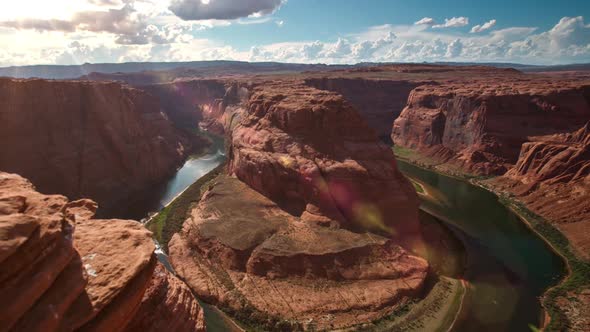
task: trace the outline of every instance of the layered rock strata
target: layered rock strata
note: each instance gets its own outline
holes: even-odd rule
[[[138,222],[121,220],[99,220],[91,219],[97,207],[96,203],[86,199],[70,202],[62,195],[44,195],[35,191],[31,183],[17,175],[0,172],[0,297],[11,300],[0,303],[0,331],[68,331],[75,330],[98,331],[115,331],[136,330],[138,317],[150,316],[155,326],[173,325],[184,331],[204,331],[203,316],[198,304],[184,284],[158,266],[150,233]]]
[[[590,214],[590,123],[572,133],[559,134],[536,138],[534,141],[523,144],[519,158],[515,166],[503,176],[487,181],[493,186],[501,190],[509,192],[525,204],[533,211],[551,221],[566,235],[573,247],[580,256],[590,260],[590,223],[588,222]]]
[[[445,163],[457,167],[464,172],[481,175],[501,175],[516,164],[522,145],[532,137],[569,132],[582,126],[590,117],[590,84],[573,81],[561,81],[549,82],[543,79],[525,80],[506,80],[492,82],[486,81],[422,86],[413,90],[410,96],[406,107],[393,125],[392,139],[397,146],[413,149],[431,158],[433,163]]]

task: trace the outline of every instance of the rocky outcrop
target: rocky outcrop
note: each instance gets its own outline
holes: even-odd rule
[[[137,222],[121,220],[99,220],[91,219],[97,207],[96,203],[86,199],[70,202],[62,195],[44,195],[36,192],[30,182],[14,174],[0,173],[0,296],[7,301],[0,302],[0,331],[55,331],[60,330],[123,331],[132,327],[129,323],[137,319],[136,315],[145,315],[151,307],[154,321],[161,325],[175,322],[178,318],[162,315],[156,311],[159,307],[164,312],[177,312],[182,315],[193,317],[194,322],[185,325],[183,331],[203,331],[202,314],[193,316],[195,312],[199,312],[196,299],[187,297],[190,291],[171,275],[162,276],[162,267],[154,271],[157,265],[151,233]],[[162,278],[175,281],[162,282]]]
[[[143,331],[147,332],[172,331],[205,331],[204,315],[203,310],[198,303],[189,288],[177,278],[170,274],[162,264],[158,264],[152,276],[152,279],[144,295],[139,308],[133,319],[126,328],[127,331]]]
[[[527,205],[530,209],[554,223],[564,233],[581,257],[590,259],[590,223],[588,223],[590,211],[590,123],[573,133],[559,134],[538,138],[534,141],[523,144],[519,159],[514,167],[501,177],[488,181],[492,185],[499,189],[510,193]]]
[[[420,295],[428,269],[428,263],[411,252],[420,250],[422,237],[418,222],[418,200],[411,186],[399,172],[390,149],[381,143],[354,109],[337,94],[318,90],[293,82],[263,84],[255,87],[248,102],[228,114],[227,130],[230,140],[228,175],[222,175],[209,184],[198,205],[193,208],[180,233],[175,235],[169,243],[170,260],[176,271],[200,298],[240,314],[241,318],[264,324],[267,329],[298,328],[334,329],[374,321],[410,299]]]
[[[305,84],[319,89],[337,92],[355,107],[371,128],[375,130],[378,136],[383,139],[389,140],[391,133],[391,125],[405,107],[410,93],[420,83],[403,80],[370,79],[358,78],[325,78],[310,78],[305,80]]]
[[[30,179],[41,192],[65,194],[71,199],[89,197],[99,202],[105,208],[162,181],[174,171],[184,158],[186,146],[163,113],[157,100],[144,92],[115,83],[0,79],[0,169],[20,174]]]
[[[418,221],[418,199],[411,185],[397,169],[394,157],[390,149],[379,141],[353,107],[337,94],[294,84],[267,84],[255,89],[245,112],[234,113],[231,125],[231,147],[229,153],[229,171],[254,189],[268,197],[291,214],[320,222],[324,216],[336,221],[342,226],[351,229],[357,228],[384,231],[409,243],[415,238],[417,242],[421,242]]]
[[[511,79],[422,86],[412,91],[407,106],[393,125],[392,139],[397,146],[414,149],[431,158],[433,163],[453,165],[466,173],[484,175],[496,175],[503,174],[517,162],[521,146],[532,137],[572,131],[585,123],[590,116],[590,84],[577,81],[551,81],[539,79]]]

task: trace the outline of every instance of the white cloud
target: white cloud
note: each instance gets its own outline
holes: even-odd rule
[[[279,20],[275,21],[276,25],[280,27],[284,27],[283,26],[285,22],[282,20]]]
[[[308,40],[270,44],[250,45],[246,48],[239,49],[224,41],[198,38],[200,29],[221,29],[225,26],[245,22],[274,25],[280,20],[270,17],[250,17],[231,21],[209,20],[195,22],[183,21],[167,10],[167,5],[160,3],[135,3],[131,14],[126,14],[132,21],[120,25],[116,19],[92,22],[82,28],[68,29],[26,29],[0,28],[0,66],[50,63],[67,64],[77,64],[89,62],[152,61],[183,61],[222,59],[235,60],[322,63],[453,61],[519,62],[544,64],[551,63],[590,62],[590,26],[584,22],[584,17],[565,17],[549,30],[541,31],[534,27],[513,27],[491,31],[485,34],[474,34],[463,31],[439,29],[433,30],[427,25],[382,25],[330,40]],[[109,8],[111,1],[98,1],[106,6],[102,12],[122,7]]]
[[[284,0],[241,0],[237,1],[233,0],[172,0],[169,9],[179,17],[185,20],[205,20],[209,19],[228,20],[246,17],[253,15],[259,16],[269,14],[273,12],[279,8]]]
[[[479,33],[490,29],[495,26],[497,21],[494,19],[491,20],[487,22],[482,25],[477,25],[473,27],[472,28],[470,32],[473,33]]]
[[[469,19],[466,17],[454,17],[450,19],[445,19],[445,23],[443,24],[437,24],[432,26],[433,29],[442,28],[461,27],[465,26],[469,24]]]
[[[447,49],[445,56],[445,57],[450,58],[456,58],[460,57],[463,50],[463,44],[460,39],[457,39],[452,42],[448,44]]]
[[[420,20],[415,22],[414,25],[433,25],[435,24],[435,20],[433,18],[429,17],[425,17],[421,19]]]

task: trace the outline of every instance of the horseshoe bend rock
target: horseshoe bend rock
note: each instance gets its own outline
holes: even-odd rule
[[[182,331],[203,331],[202,315],[194,298],[186,296],[191,292],[174,277],[165,273],[160,266],[155,272],[157,265],[151,233],[135,221],[90,219],[96,210],[97,204],[89,200],[70,202],[63,196],[41,194],[35,191],[31,183],[16,174],[0,173],[0,297],[11,300],[0,303],[0,331],[50,331],[65,330],[122,331],[133,326],[130,322],[138,315],[146,315],[147,310],[159,308],[157,312],[175,312],[193,317],[195,321],[184,325]],[[157,315],[156,311],[151,311],[154,321],[163,320],[171,324],[180,317]]]
[[[355,233],[344,229],[325,227],[288,214],[267,198],[234,177],[222,175],[213,182],[185,223],[182,232],[174,235],[169,245],[170,259],[176,271],[202,299],[233,310],[252,313],[248,319],[263,321],[271,317],[297,324],[312,324],[317,328],[338,328],[375,320],[387,314],[396,306],[420,294],[429,267],[424,259],[414,256],[388,238],[369,233]]]
[[[229,174],[216,178],[191,212],[180,233],[174,235],[169,244],[170,260],[176,271],[199,297],[260,323],[275,322],[311,328],[341,328],[375,320],[388,314],[397,306],[420,295],[428,270],[428,262],[412,253],[422,242],[418,219],[418,200],[411,186],[397,169],[391,150],[381,144],[356,111],[337,94],[290,83],[256,86],[249,101],[231,115],[226,131],[230,137]]]
[[[271,199],[290,214],[321,223],[327,218],[348,229],[368,229],[390,233],[392,237],[409,248],[419,246],[422,240],[418,220],[418,198],[409,181],[399,172],[391,149],[381,142],[354,108],[338,94],[292,83],[270,83],[256,87],[244,111],[235,113],[230,125],[229,171],[251,187]]]

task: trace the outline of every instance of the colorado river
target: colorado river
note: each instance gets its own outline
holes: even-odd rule
[[[131,202],[125,202],[125,204],[105,213],[108,218],[117,218],[141,220],[147,217],[149,212],[157,212],[174,200],[179,195],[191,185],[219,165],[225,161],[225,156],[224,141],[223,137],[207,134],[211,141],[211,143],[204,155],[194,156],[189,156],[185,162],[169,180],[147,192],[147,195]]]
[[[501,203],[495,195],[471,184],[416,167],[398,160],[399,169],[407,176],[419,181],[432,198],[423,200],[422,209],[438,218],[464,242],[468,256],[467,268],[463,277],[468,285],[463,307],[453,331],[530,331],[531,326],[537,327],[541,324],[542,312],[538,299],[547,288],[557,283],[565,271],[564,262],[511,211]],[[212,136],[213,143],[206,155],[188,159],[172,178],[152,198],[132,204],[134,210],[126,217],[143,218],[148,211],[157,211],[168,204],[192,184],[224,161],[223,139]],[[229,319],[215,308],[205,305],[207,320],[213,330],[233,330]],[[159,250],[159,259],[167,265],[166,256]]]
[[[419,181],[433,198],[423,200],[422,209],[442,220],[464,242],[468,257],[467,267],[464,277],[468,284],[468,288],[463,309],[453,331],[531,331],[531,326],[537,327],[541,324],[542,314],[539,298],[546,289],[556,284],[565,273],[565,267],[563,261],[507,207],[500,203],[496,195],[466,182],[438,174],[409,164],[398,160],[398,167],[407,176]]]

